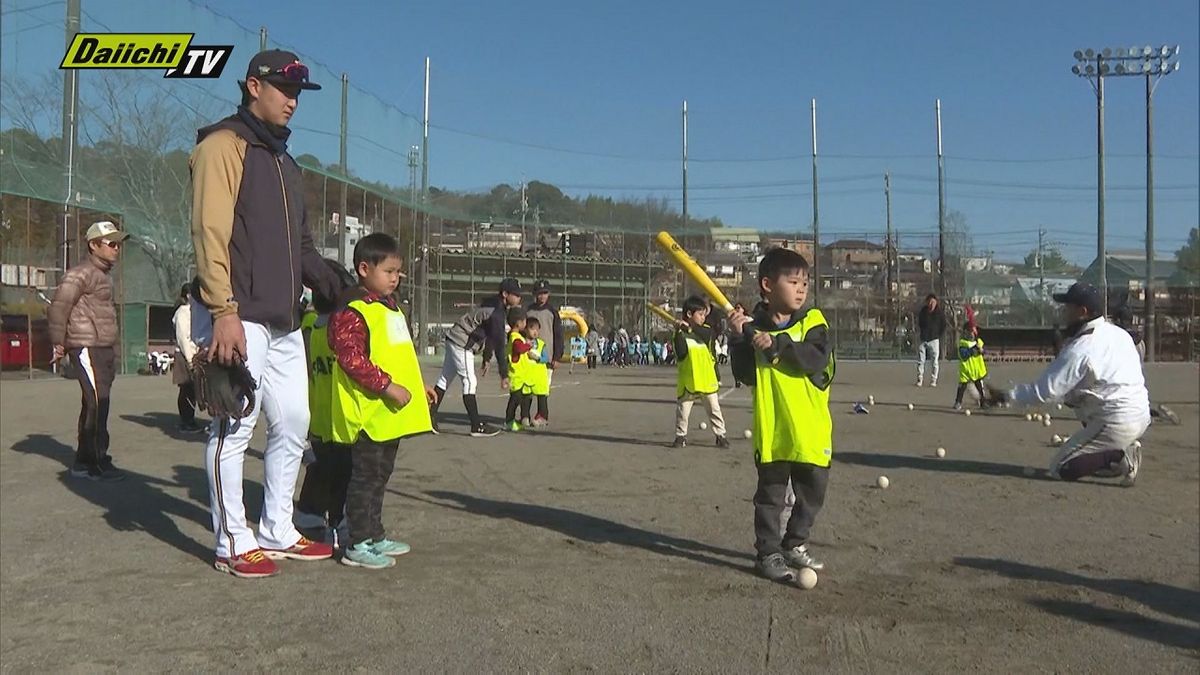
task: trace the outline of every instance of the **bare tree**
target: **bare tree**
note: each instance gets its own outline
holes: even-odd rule
[[[148,80],[145,74],[101,71],[81,104],[86,115],[81,136],[85,139],[92,152],[82,153],[82,169],[102,178],[110,194],[110,201],[124,205],[126,227],[133,235],[131,241],[144,251],[153,270],[163,299],[173,298],[179,287],[191,277],[194,260],[190,229],[191,211],[190,177],[188,159],[196,128],[216,116],[204,112],[222,102],[211,99],[186,98],[176,91],[167,92],[162,85]]]

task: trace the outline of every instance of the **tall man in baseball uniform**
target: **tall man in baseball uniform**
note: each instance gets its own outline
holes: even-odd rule
[[[110,405],[110,390],[115,377],[118,328],[110,272],[118,260],[122,245],[128,235],[110,221],[100,221],[91,225],[86,233],[88,258],[66,272],[57,289],[48,312],[50,337],[55,361],[69,354],[82,390],[82,401],[78,427],[78,443],[75,460],[69,474],[73,477],[105,482],[121,480],[125,475],[115,467],[108,453],[109,437],[107,422]]]
[[[340,283],[315,250],[305,209],[301,171],[287,151],[288,124],[297,107],[300,91],[321,89],[309,80],[307,67],[293,53],[272,49],[253,56],[241,87],[242,101],[235,114],[199,131],[191,162],[193,199],[193,234],[201,301],[213,315],[209,358],[226,364],[242,359],[259,383],[258,406],[242,420],[215,420],[205,454],[216,548],[215,568],[242,578],[268,577],[278,571],[273,559],[319,560],[333,556],[331,546],[302,537],[293,524],[293,495],[309,423],[305,352],[300,327],[299,301],[305,284],[334,298]],[[257,537],[246,521],[242,489],[244,456],[261,411],[266,416],[265,497]]]

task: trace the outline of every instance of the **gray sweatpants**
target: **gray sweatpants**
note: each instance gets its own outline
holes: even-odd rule
[[[795,462],[778,461],[766,464],[757,464],[758,487],[753,500],[755,511],[754,519],[756,552],[760,559],[807,543],[812,525],[824,502],[830,468]],[[785,509],[789,491],[794,491],[795,503],[785,526],[781,517]]]

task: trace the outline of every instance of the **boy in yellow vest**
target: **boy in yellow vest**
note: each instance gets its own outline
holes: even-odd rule
[[[297,528],[302,530],[337,529],[343,520],[346,491],[351,472],[350,447],[332,442],[331,406],[335,388],[333,375],[335,358],[328,339],[328,327],[330,316],[337,307],[338,298],[327,298],[323,293],[315,292],[312,297],[312,312],[304,315],[301,326],[305,341],[309,379],[308,398],[310,415],[309,438],[315,460],[307,465],[293,520]],[[356,286],[356,280],[342,264],[327,257],[324,262],[341,279],[341,292]],[[331,536],[329,543],[342,543],[337,537],[344,538],[345,530],[343,526],[339,535]]]
[[[808,548],[809,532],[824,501],[832,452],[832,421],[829,409],[829,391],[835,371],[835,361],[823,315],[817,308],[803,309],[807,296],[808,262],[796,251],[777,247],[767,252],[759,264],[758,278],[764,301],[751,316],[737,309],[730,317],[730,355],[735,378],[753,388],[755,456],[759,484],[753,500],[758,572],[774,581],[794,581],[798,568],[823,569],[823,564],[813,557]],[[787,500],[789,479],[795,494],[795,505],[785,527],[780,518]]]
[[[522,333],[526,326],[527,318],[525,310],[518,305],[507,309],[506,319],[509,329],[506,353],[509,371],[509,400],[506,410],[505,429],[514,432],[522,431],[522,424],[528,425],[529,400],[532,395],[532,385],[527,380],[527,355],[531,346]],[[519,408],[523,408],[523,417],[520,423],[515,417]]]
[[[707,408],[718,448],[730,448],[721,411],[718,393],[720,385],[717,376],[715,357],[712,350],[713,340],[712,329],[705,323],[709,310],[709,304],[697,295],[685,299],[682,310],[683,321],[678,322],[673,340],[677,356],[677,382],[676,435],[672,448],[685,448],[691,411],[696,401],[703,401]]]
[[[398,242],[388,234],[376,233],[361,238],[354,248],[354,263],[359,285],[347,293],[345,307],[331,316],[328,341],[336,358],[330,434],[333,442],[351,445],[351,474],[346,497],[347,540],[343,544],[343,564],[377,570],[394,565],[393,557],[410,551],[408,544],[387,538],[381,516],[384,491],[392,473],[400,439],[433,430],[429,408],[436,394],[424,384],[407,321],[392,295],[401,277],[401,254]],[[426,401],[412,399],[424,395]]]
[[[983,381],[987,375],[987,370],[983,355],[984,342],[978,336],[978,330],[972,323],[968,322],[963,327],[963,335],[958,342],[959,362],[959,381],[954,406],[954,410],[962,410],[962,400],[968,384],[973,384],[979,396],[981,407],[986,400],[983,385]]]
[[[552,348],[540,336],[541,322],[533,316],[528,316],[524,333],[526,340],[530,346],[530,350],[527,356],[526,376],[531,392],[531,396],[526,398],[522,405],[522,423],[536,426],[543,426],[545,422],[539,423],[536,417],[531,420],[530,415],[531,405],[534,397],[540,402],[550,395],[551,367],[553,360]]]

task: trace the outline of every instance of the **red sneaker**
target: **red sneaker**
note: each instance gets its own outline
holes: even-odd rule
[[[305,537],[301,536],[300,540],[290,548],[284,549],[263,549],[263,553],[267,558],[276,559],[290,559],[308,561],[328,559],[333,557],[333,549],[331,545],[321,542],[315,542]]]
[[[242,555],[229,558],[216,558],[214,565],[215,569],[242,578],[259,578],[272,576],[278,573],[278,568],[274,562],[267,558],[261,550],[256,549]]]

